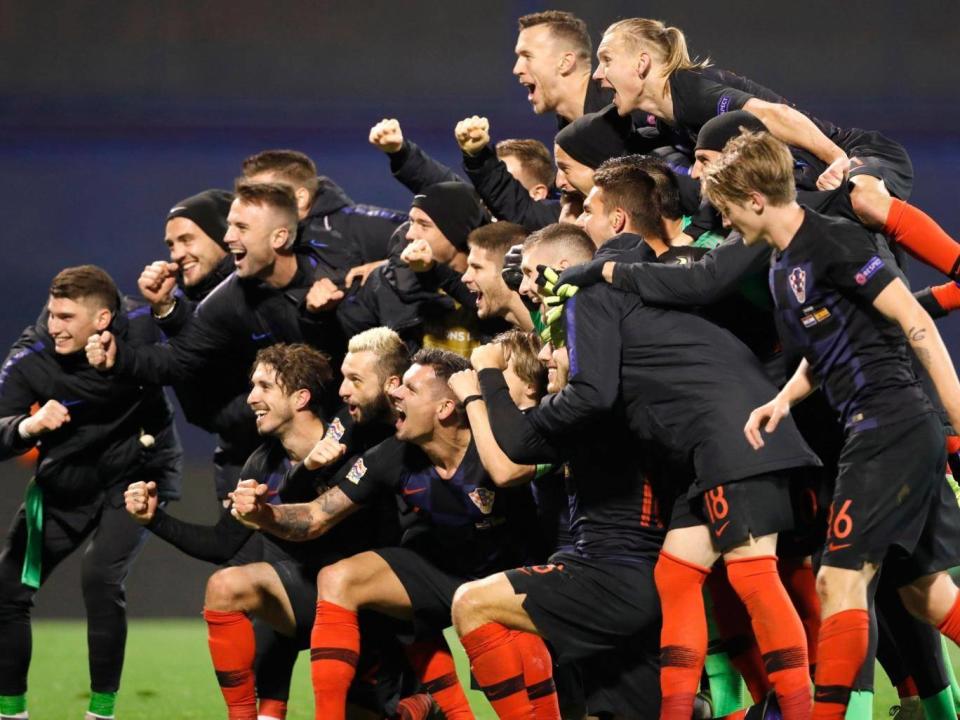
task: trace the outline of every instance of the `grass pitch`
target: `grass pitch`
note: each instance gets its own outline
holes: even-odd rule
[[[135,620],[130,623],[123,681],[117,704],[117,720],[164,720],[225,718],[225,710],[209,659],[204,622],[198,620]],[[31,717],[41,720],[82,720],[89,695],[84,622],[74,621],[39,621],[34,623],[34,648],[28,702]],[[308,663],[304,652],[297,664],[293,678],[288,720],[312,720],[313,706]],[[896,694],[878,666],[874,718],[887,718],[890,706],[896,703]],[[496,717],[479,693],[468,692],[478,720],[492,720]],[[458,645],[454,651],[462,678],[466,670],[466,659]],[[951,646],[954,668],[960,668],[960,650]]]

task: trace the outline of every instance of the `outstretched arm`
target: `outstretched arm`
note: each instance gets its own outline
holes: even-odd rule
[[[287,540],[296,541],[305,541],[321,536],[362,507],[349,499],[338,486],[331,487],[314,500],[307,503],[272,505],[265,501],[267,486],[252,480],[242,480],[232,495],[234,503],[232,514],[243,523]]]

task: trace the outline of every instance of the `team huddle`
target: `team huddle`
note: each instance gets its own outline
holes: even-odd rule
[[[585,23],[568,12],[548,11],[520,17],[514,71],[536,114],[554,113],[559,127],[552,150],[530,138],[493,141],[486,118],[467,116],[453,131],[464,161],[456,171],[433,159],[388,118],[371,127],[368,141],[388,156],[391,174],[414,194],[406,213],[354,202],[302,152],[268,149],[244,160],[233,191],[207,189],[176,203],[165,218],[167,257],[143,268],[136,298],[122,295],[108,273],[91,264],[63,269],[52,281],[44,313],[13,346],[0,372],[0,450],[5,458],[38,449],[36,472],[0,554],[0,718],[26,718],[32,598],[60,561],[86,542],[81,585],[87,613],[91,692],[86,720],[114,717],[126,639],[125,578],[149,533],[214,566],[203,601],[212,664],[231,720],[285,719],[292,673],[299,651],[309,649],[316,718],[474,718],[443,632],[452,625],[470,661],[471,681],[502,719],[870,718],[876,660],[898,688],[901,718],[956,719],[960,696],[944,641],[960,642],[960,594],[948,571],[960,564],[960,509],[951,476],[960,473],[960,382],[934,321],[960,306],[960,245],[909,200],[914,174],[905,148],[875,131],[837,127],[801,111],[769,88],[691,57],[681,30],[639,17],[608,26],[594,55]],[[175,396],[187,421],[214,435],[218,522],[203,526],[177,518],[183,459],[168,393]],[[945,274],[945,284],[911,291],[902,270],[907,254]]]

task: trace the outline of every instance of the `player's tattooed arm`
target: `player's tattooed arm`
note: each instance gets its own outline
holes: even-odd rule
[[[332,487],[309,503],[271,506],[273,517],[265,528],[272,534],[291,541],[306,541],[322,535],[360,507],[351,500],[337,487]]]
[[[889,319],[899,324],[917,357],[929,374],[952,424],[960,423],[960,382],[948,352],[932,319],[900,279],[894,279],[877,296],[873,302],[874,307]]]

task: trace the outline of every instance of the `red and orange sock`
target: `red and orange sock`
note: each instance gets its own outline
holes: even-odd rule
[[[807,643],[808,660],[812,673],[816,664],[816,648],[821,621],[821,607],[816,588],[816,578],[811,565],[803,558],[780,558],[778,562],[779,575],[804,627]]]
[[[277,720],[286,720],[287,704],[285,700],[272,699],[268,698],[263,698],[259,700],[259,718],[269,718]]]
[[[355,677],[360,648],[360,636],[357,618],[357,613],[330,602],[321,600],[317,604],[315,621],[311,636],[311,672],[315,701],[315,717],[319,720],[344,720],[348,688]]]
[[[907,676],[904,680],[896,685],[896,688],[899,698],[919,697],[919,691],[914,680],[911,676]]]
[[[813,720],[840,720],[844,719],[852,687],[867,656],[869,642],[870,620],[869,612],[864,609],[852,609],[833,614],[824,620],[820,628],[813,712]]]
[[[553,676],[553,661],[543,639],[533,633],[514,631],[514,644],[522,658],[524,678],[527,694],[534,711],[534,717],[538,720],[561,720],[558,698]]]
[[[663,617],[661,636],[661,720],[688,720],[692,715],[695,698],[699,685],[707,647],[708,635],[702,591],[709,569],[685,561],[661,551],[654,574],[657,590],[660,597]]]
[[[498,623],[487,623],[461,637],[461,641],[470,660],[473,673],[490,703],[501,720],[528,720],[534,717],[533,708],[528,697],[525,684],[522,658],[513,643],[513,632]]]
[[[439,637],[435,640],[417,642],[405,647],[407,657],[423,683],[425,690],[429,692],[448,720],[473,720],[473,715],[466,697],[459,683],[453,658],[443,639]]]
[[[811,713],[810,677],[804,627],[779,577],[776,556],[765,556],[726,561],[727,573],[731,585],[746,607],[764,662],[767,675],[776,693],[784,720],[806,720]]]
[[[227,612],[205,609],[203,614],[208,626],[208,644],[217,680],[227,706],[229,720],[257,720],[257,707],[254,672],[255,642],[253,624],[243,612]]]
[[[921,210],[901,200],[893,198],[890,209],[882,231],[902,246],[918,259],[954,279],[960,279],[960,245],[952,238],[931,218]]]
[[[714,618],[724,642],[724,647],[732,664],[742,677],[754,702],[761,703],[772,688],[767,677],[762,657],[753,635],[753,631],[749,616],[741,600],[730,586],[723,563],[718,562],[712,570],[707,582],[714,608]]]
[[[943,621],[938,627],[939,632],[960,646],[960,592],[958,592],[952,607]]]

